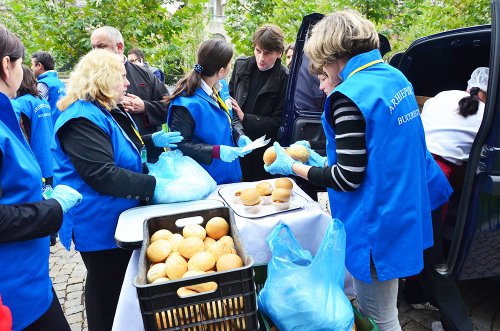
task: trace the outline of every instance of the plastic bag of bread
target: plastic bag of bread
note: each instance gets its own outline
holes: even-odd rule
[[[149,175],[165,179],[169,181],[166,186],[166,189],[162,198],[162,203],[167,203],[189,201],[199,200],[209,195],[215,189],[217,185],[214,179],[195,161],[191,158],[183,155],[181,151],[176,150],[162,153],[156,163],[148,163]]]
[[[311,257],[310,253],[302,248],[286,224],[280,224],[275,227],[267,239],[272,255],[267,270],[267,281],[258,296],[258,309],[265,313],[281,331],[296,330],[326,330],[351,331],[354,323],[354,315],[350,301],[344,293],[345,249],[346,242],[344,226],[338,219],[332,219],[315,257]]]

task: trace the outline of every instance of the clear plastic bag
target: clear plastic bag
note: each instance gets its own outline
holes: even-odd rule
[[[156,163],[148,163],[149,175],[162,178],[169,181],[163,196],[163,203],[168,203],[190,201],[203,199],[211,193],[215,189],[217,185],[214,179],[195,161],[191,158],[183,155],[180,150],[163,152]]]
[[[283,224],[276,226],[267,239],[272,255],[267,270],[267,280],[258,297],[258,309],[268,316],[281,331],[300,330],[326,330],[347,331],[352,329],[354,321],[354,316],[351,304],[344,293],[345,253],[346,236],[343,224],[338,219],[332,219],[316,255],[313,259],[310,252],[301,247],[287,225]]]

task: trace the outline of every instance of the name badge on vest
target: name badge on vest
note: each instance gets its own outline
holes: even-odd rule
[[[148,162],[147,161],[147,151],[145,146],[143,146],[140,151],[141,158],[141,162],[144,163]]]

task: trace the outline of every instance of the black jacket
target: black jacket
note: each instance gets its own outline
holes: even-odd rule
[[[264,135],[272,139],[271,143],[277,139],[278,135],[278,131],[281,124],[288,78],[288,70],[281,63],[280,59],[277,60],[268,79],[264,84],[258,94],[253,107],[246,104],[253,74],[259,70],[257,66],[255,56],[250,57],[241,57],[236,59],[229,86],[229,90],[231,95],[238,103],[245,114],[244,118],[242,122],[245,134],[254,140]],[[247,155],[240,160],[242,168],[243,178],[244,181],[253,181],[268,178],[271,176],[264,170],[262,157],[266,148],[260,148]]]
[[[163,97],[169,95],[168,91],[165,85],[158,80],[151,72],[129,62],[130,61],[125,61],[125,66],[127,74],[127,78],[131,85],[127,88],[127,92],[138,96],[145,102],[145,112],[140,114],[131,114],[138,127],[140,134],[151,134],[159,130],[161,125],[166,122],[167,112]]]

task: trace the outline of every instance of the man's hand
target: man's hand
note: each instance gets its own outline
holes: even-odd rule
[[[231,98],[232,108],[235,110],[238,117],[241,122],[243,121],[244,115],[244,114],[236,100],[232,97]]]
[[[124,97],[123,101],[121,103],[123,107],[127,112],[135,114],[142,113],[144,113],[145,109],[144,101],[139,97],[133,94],[129,93],[127,93]]]

